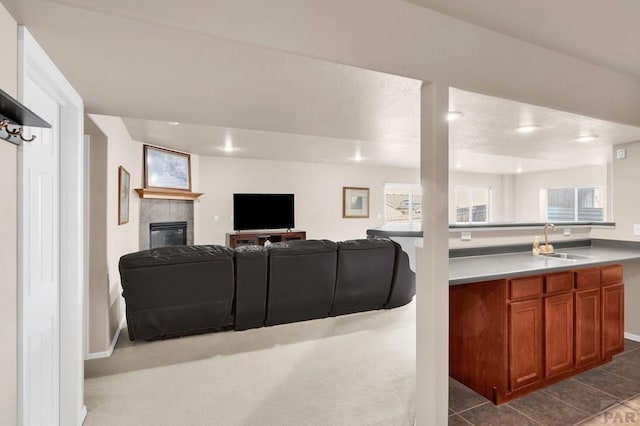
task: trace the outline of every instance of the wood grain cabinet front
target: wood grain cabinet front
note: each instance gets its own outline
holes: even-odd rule
[[[624,290],[622,266],[614,265],[548,274],[450,286],[450,323],[449,330],[450,376],[464,384],[497,404],[503,403],[605,363],[624,349]]]
[[[246,232],[230,233],[226,234],[226,245],[232,248],[247,245],[264,245],[267,240],[271,243],[298,240],[306,240],[306,231],[295,231],[279,232],[275,231],[273,232]]]
[[[602,287],[602,325],[603,355],[607,358],[622,352],[624,349],[624,285],[620,283]]]
[[[572,291],[568,293],[545,297],[545,376],[549,377],[572,370],[573,369],[574,359],[574,304]]]
[[[586,365],[595,363],[602,359],[600,314],[601,310],[600,299],[600,288],[595,289],[576,291],[575,296],[575,367],[578,368]]]
[[[510,390],[515,390],[543,379],[543,307],[541,297],[530,300],[510,303],[509,308],[509,378]]]

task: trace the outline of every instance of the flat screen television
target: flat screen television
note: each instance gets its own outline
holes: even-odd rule
[[[243,230],[278,229],[291,229],[295,227],[294,208],[294,194],[265,194],[235,193],[233,197],[233,208],[234,230],[238,231]]]

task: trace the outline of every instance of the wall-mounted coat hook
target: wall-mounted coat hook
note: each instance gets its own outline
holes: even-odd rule
[[[35,139],[35,135],[32,135],[31,138],[25,138],[23,134],[23,126],[39,127],[44,128],[51,128],[50,124],[5,92],[0,89],[0,138],[15,144],[20,144],[20,141],[30,142]]]
[[[3,119],[5,120],[0,121],[0,130],[4,130],[9,136],[10,137],[20,137],[21,140],[27,142],[32,142],[37,137],[33,134],[31,138],[27,139],[23,136],[23,128],[19,126],[16,130],[12,130],[8,127],[9,125],[9,120],[7,119]]]

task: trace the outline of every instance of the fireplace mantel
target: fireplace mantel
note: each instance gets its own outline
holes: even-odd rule
[[[172,190],[152,188],[136,188],[135,190],[138,194],[140,198],[172,199],[181,200],[195,200],[204,193],[196,193],[187,191],[177,190]]]

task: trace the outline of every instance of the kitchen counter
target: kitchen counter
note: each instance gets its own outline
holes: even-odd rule
[[[589,267],[632,260],[640,260],[640,245],[632,242],[620,242],[601,240],[594,240],[591,246],[564,248],[555,251],[586,257],[578,259],[561,259],[542,256],[534,256],[530,251],[524,252],[458,257],[449,259],[449,285],[455,285],[528,275],[543,274],[579,268]]]
[[[543,229],[546,223],[542,222],[512,222],[508,223],[467,224],[449,224],[449,233],[458,233],[462,231],[482,231]],[[382,237],[386,238],[393,237],[407,237],[422,238],[423,234],[420,222],[411,224],[401,223],[396,224],[394,223],[382,225],[378,227],[367,229],[366,233],[368,237]],[[615,222],[562,222],[555,224],[557,228],[615,228]]]

